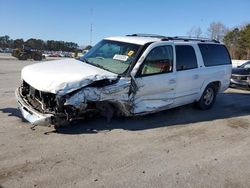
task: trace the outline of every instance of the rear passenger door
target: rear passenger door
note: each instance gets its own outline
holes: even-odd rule
[[[177,82],[176,89],[175,104],[179,105],[186,104],[190,103],[197,99],[201,87],[203,82],[202,79],[201,73],[199,67],[195,50],[195,46],[186,44],[179,45],[179,44],[175,46],[176,52],[176,72]]]

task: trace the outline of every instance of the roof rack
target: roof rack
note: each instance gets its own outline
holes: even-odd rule
[[[185,42],[192,41],[209,42],[220,43],[219,41],[212,39],[200,37],[196,37],[180,36],[170,37],[161,35],[153,34],[133,34],[129,35],[125,35],[128,36],[143,37],[147,37],[158,38],[162,40],[163,41],[176,40],[174,41],[178,40],[185,41]]]
[[[142,37],[146,37],[159,38],[166,38],[166,36],[154,34],[130,34],[125,36],[131,36]]]
[[[180,36],[176,36],[174,37],[168,37],[162,38],[162,41],[175,40],[181,40],[186,42],[191,41],[196,41],[205,42],[209,42],[220,43],[219,41],[212,39],[212,40],[208,38],[198,37],[194,37]]]

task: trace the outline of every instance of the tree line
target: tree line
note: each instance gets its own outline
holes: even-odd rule
[[[224,44],[226,45],[229,51],[232,58],[235,59],[250,59],[250,24],[247,24],[247,25],[239,27],[236,27],[232,29],[226,33],[223,39]]]
[[[44,41],[40,39],[36,39],[32,38],[25,41],[22,39],[16,39],[14,40],[12,39],[7,35],[3,36],[0,36],[0,47],[3,48],[11,48],[13,49],[18,48],[22,48],[24,44],[24,46],[26,46],[31,47],[31,48],[44,51],[44,50],[49,51],[65,51],[72,52],[76,51],[79,46],[76,43],[72,42],[58,41],[54,40],[50,40]]]
[[[228,49],[232,59],[250,59],[250,24],[246,24],[239,27],[235,27],[230,29],[220,22],[212,22],[207,29],[207,33],[206,31],[205,35],[200,27],[193,26],[186,34],[190,37],[207,37],[224,43]],[[56,51],[66,51],[73,52],[77,50],[79,46],[75,43],[71,42],[60,41],[50,40],[44,41],[40,39],[36,39],[32,38],[25,41],[22,39],[17,39],[13,40],[8,35],[0,36],[0,48],[21,48],[25,45],[35,49],[41,50]]]
[[[246,24],[239,27],[235,27],[230,29],[220,22],[212,22],[209,26],[206,33],[204,35],[200,27],[193,26],[186,34],[190,37],[208,37],[209,39],[213,39],[224,43],[228,49],[232,59],[250,59],[250,24]]]

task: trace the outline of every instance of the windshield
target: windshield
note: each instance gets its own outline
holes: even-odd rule
[[[245,63],[240,66],[240,68],[249,69],[250,67],[250,61],[249,61]]]
[[[137,53],[140,47],[140,45],[133,44],[122,42],[107,40],[103,40],[96,45],[87,53],[81,58],[81,60],[101,68],[117,74],[121,74],[125,72],[133,61],[134,61]]]

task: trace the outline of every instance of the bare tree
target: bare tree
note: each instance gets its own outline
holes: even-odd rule
[[[226,26],[220,22],[212,22],[209,27],[208,30],[208,37],[212,39],[219,40],[217,41],[222,41],[222,40],[224,36],[227,32],[228,30]]]
[[[193,26],[187,33],[188,36],[190,37],[194,37],[198,38],[201,37],[202,33],[202,31],[200,27]]]

